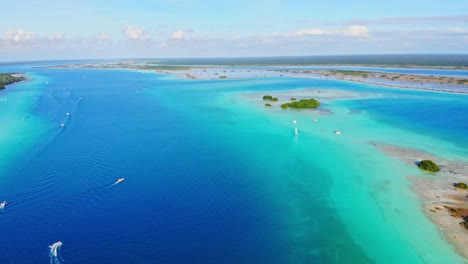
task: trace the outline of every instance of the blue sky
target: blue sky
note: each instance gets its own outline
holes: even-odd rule
[[[468,0],[434,1],[407,0],[381,1],[361,0],[356,1],[330,0],[326,1],[274,0],[203,1],[187,0],[142,0],[134,1],[112,0],[77,0],[73,1],[43,0],[39,1],[21,0],[7,0],[0,18],[0,61],[43,59],[152,57],[208,57],[231,56],[262,56],[391,53],[468,53]]]

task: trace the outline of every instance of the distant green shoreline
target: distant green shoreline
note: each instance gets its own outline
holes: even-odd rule
[[[26,78],[21,75],[23,74],[17,73],[0,73],[0,90],[2,90],[6,88],[6,86],[14,83],[19,82],[26,80]]]

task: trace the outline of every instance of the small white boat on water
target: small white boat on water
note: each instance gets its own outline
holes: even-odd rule
[[[295,131],[295,136],[298,136],[298,130],[296,126]]]
[[[59,241],[49,246],[50,250],[50,256],[53,257],[58,257],[59,253],[59,250],[63,243],[60,241]]]
[[[65,123],[61,123],[60,126],[63,127],[65,126]]]
[[[122,177],[123,178],[119,178],[116,182],[116,183],[120,183],[124,181],[126,179]]]
[[[70,113],[68,112],[65,114],[68,116],[70,116]]]
[[[298,122],[295,120],[293,120],[293,124],[296,124]]]
[[[333,133],[338,135],[342,134],[342,132],[338,130],[334,130]]]
[[[319,120],[315,119],[312,121],[316,122]]]
[[[0,203],[0,209],[4,209],[7,204],[7,203],[8,202],[4,201]]]

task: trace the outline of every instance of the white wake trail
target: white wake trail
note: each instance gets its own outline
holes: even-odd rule
[[[62,242],[60,241],[57,242],[49,246],[50,250],[49,254],[50,258],[50,264],[61,264],[62,260],[63,261],[60,256],[60,249],[62,245]]]
[[[106,188],[109,189],[122,182],[126,179],[124,178],[119,178],[118,180]]]

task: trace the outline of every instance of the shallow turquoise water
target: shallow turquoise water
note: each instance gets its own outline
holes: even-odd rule
[[[49,261],[47,246],[59,240],[63,242],[61,257],[69,263],[345,263],[460,263],[464,262],[440,236],[435,226],[423,215],[417,198],[410,189],[406,175],[421,175],[417,169],[385,155],[367,143],[372,140],[430,151],[449,159],[462,160],[467,158],[466,139],[468,116],[457,114],[468,109],[468,96],[415,91],[394,90],[336,81],[292,79],[262,79],[219,81],[199,81],[179,80],[162,75],[122,70],[46,70],[26,68],[34,81],[14,85],[0,94],[9,98],[5,105],[0,104],[0,119],[7,129],[0,131],[1,157],[0,199],[11,202],[0,215],[0,242],[6,246],[0,248],[0,263],[36,263]],[[260,94],[286,91],[296,92],[307,87],[324,91],[343,90],[361,94],[360,99],[323,100],[322,109],[331,111],[326,115],[313,111],[283,111],[278,108],[264,108]],[[298,120],[299,137],[294,137],[292,119]],[[118,177],[126,177],[122,184],[108,188]],[[419,120],[422,114],[438,117],[431,120]],[[344,131],[339,137],[330,132],[336,129]]]

